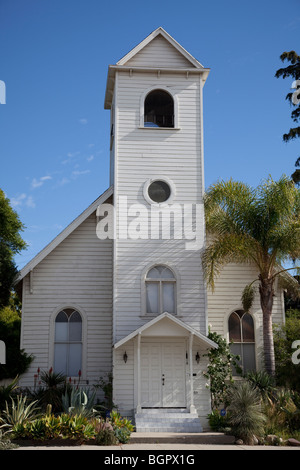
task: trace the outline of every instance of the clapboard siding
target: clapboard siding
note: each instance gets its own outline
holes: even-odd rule
[[[126,348],[121,348],[114,351],[114,373],[113,402],[118,404],[118,409],[123,416],[133,417],[134,416],[133,412],[135,407],[134,398],[134,349],[134,340],[130,340],[126,345]],[[126,365],[123,360],[123,356],[125,349],[128,356],[128,360]]]
[[[228,317],[235,309],[242,309],[241,297],[244,287],[258,277],[258,273],[254,266],[233,263],[224,267],[216,281],[214,292],[208,289],[207,294],[208,316],[208,323],[213,331],[219,333],[228,340]],[[255,325],[256,353],[258,362],[258,367],[262,366],[263,335],[262,328],[262,316],[258,291],[250,313],[253,314]],[[276,288],[275,292],[273,310],[273,323],[280,324],[284,321],[284,313],[283,290]]]
[[[50,341],[53,336],[53,316],[59,308],[71,306],[78,309],[82,315],[84,322],[84,345],[86,349],[82,371],[82,379],[94,383],[107,372],[111,371],[112,311],[112,241],[108,240],[100,241],[96,235],[96,216],[92,214],[43,260],[33,271],[32,283],[33,293],[30,293],[29,275],[25,276],[23,290],[22,341],[21,347],[25,349],[27,353],[34,355],[35,359],[30,369],[22,378],[22,386],[33,386],[33,376],[39,366],[41,370],[47,370],[53,366],[53,346]]]
[[[118,72],[114,101],[117,107],[115,114],[116,118],[115,163],[115,199],[118,221],[118,196],[126,196],[128,207],[137,203],[142,204],[148,211],[150,207],[142,195],[145,182],[154,176],[162,176],[172,181],[176,188],[176,197],[172,200],[172,204],[193,204],[202,202],[201,108],[201,90],[199,77],[186,77],[186,74],[168,74],[140,73],[133,69],[132,73]],[[114,307],[115,323],[114,341],[118,341],[150,319],[143,315],[142,294],[142,274],[148,265],[164,263],[174,268],[180,277],[178,301],[178,311],[180,318],[199,331],[206,333],[205,296],[199,251],[186,251],[185,240],[155,240],[151,239],[121,240],[117,239],[115,245],[115,270]],[[147,90],[156,87],[168,87],[171,93],[177,97],[178,107],[178,121],[179,129],[140,129],[140,116],[141,98]],[[170,46],[161,38],[156,39],[125,65],[147,65],[143,58],[150,57],[152,49],[155,56],[155,66],[159,63],[170,64],[173,58],[165,52]],[[187,60],[171,47],[182,66],[186,66]],[[140,221],[150,221],[150,212]],[[174,68],[181,65],[173,63]],[[128,224],[135,218],[130,217]],[[147,232],[150,239],[151,230]]]
[[[154,63],[158,67],[183,68],[191,67],[191,63],[184,57],[173,47],[160,35],[155,38],[146,46],[132,58],[126,62],[126,66],[147,66],[151,67]]]

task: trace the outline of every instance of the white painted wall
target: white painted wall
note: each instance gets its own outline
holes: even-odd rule
[[[209,288],[207,292],[208,314],[208,323],[211,327],[211,330],[220,334],[228,340],[228,319],[231,313],[238,309],[242,309],[241,297],[244,287],[258,277],[258,273],[255,266],[238,264],[233,263],[224,267],[216,281],[214,293]],[[253,314],[255,330],[256,348],[257,364],[258,368],[262,367],[263,336],[262,325],[262,316],[259,298],[259,293],[257,292],[253,306],[250,313]],[[273,323],[280,324],[284,323],[284,298],[282,289],[276,288],[273,307]]]
[[[32,281],[32,295],[30,291],[30,273],[23,279],[23,299],[21,348],[25,349],[28,354],[33,354],[35,358],[28,372],[21,377],[21,386],[33,386],[35,373],[38,367],[42,370],[49,370],[53,365],[53,355],[54,325],[55,315],[64,307],[73,307],[81,313],[83,319],[84,339],[84,351],[82,374],[82,380],[88,380],[91,385],[107,372],[111,372],[112,362],[111,352],[112,330],[112,240],[99,240],[96,236],[96,218],[95,213],[89,217],[76,229],[34,269]]]
[[[185,74],[174,74],[138,73],[133,70],[132,74],[125,72],[118,72],[115,84],[116,125],[115,146],[114,199],[117,211],[117,221],[124,221],[124,214],[118,204],[119,197],[127,197],[128,206],[138,203],[144,205],[147,210],[150,206],[143,196],[144,185],[149,178],[158,177],[167,177],[174,185],[177,192],[171,204],[202,203],[202,185],[201,98],[202,91],[199,76],[186,78]],[[205,303],[205,296],[199,251],[189,251],[185,249],[185,240],[141,240],[121,239],[115,241],[114,317],[114,343],[146,322],[142,314],[141,295],[141,283],[142,275],[146,267],[155,264],[167,264],[177,272],[180,278],[179,313],[181,319],[202,332],[206,332]],[[155,87],[166,86],[178,99],[178,129],[166,129],[140,128],[140,102],[145,90]]]

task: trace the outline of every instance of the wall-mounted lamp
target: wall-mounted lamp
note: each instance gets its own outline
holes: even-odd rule
[[[128,357],[127,352],[126,354],[126,350],[123,356],[124,363],[126,364]]]
[[[197,364],[199,364],[200,360],[200,356],[198,350],[197,353],[195,357]]]

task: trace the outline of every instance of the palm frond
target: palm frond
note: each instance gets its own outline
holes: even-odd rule
[[[294,299],[299,299],[300,297],[300,285],[296,278],[291,275],[290,273],[291,269],[279,270],[281,269],[277,268],[277,273],[274,275],[278,277],[278,281],[281,288],[286,290],[291,298]],[[300,268],[296,267],[291,270],[295,270],[294,274],[298,274],[298,276],[300,272]]]
[[[284,175],[276,182],[270,177],[264,181],[255,190],[243,183],[230,180],[226,182],[222,181],[215,184],[210,187],[204,197],[205,219],[207,234],[207,239],[211,241],[203,256],[203,266],[206,278],[212,287],[214,286],[214,277],[218,275],[223,266],[229,262],[254,262],[260,274],[273,276],[276,265],[284,262],[288,259],[300,259],[300,192],[295,186],[291,179]]]
[[[252,253],[252,248],[247,237],[242,237],[234,233],[232,234],[225,234],[221,237],[212,239],[208,242],[207,248],[203,251],[202,258],[202,264],[205,278],[209,286],[214,290],[215,279],[220,273],[222,268],[227,264],[233,262],[237,262],[246,263],[253,262]]]
[[[241,299],[243,308],[246,313],[248,313],[252,306],[255,298],[256,290],[254,286],[253,282],[250,284],[246,285],[243,291]]]

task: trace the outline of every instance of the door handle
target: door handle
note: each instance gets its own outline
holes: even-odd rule
[[[163,373],[162,378],[162,384],[164,387],[164,384],[165,378]]]

